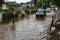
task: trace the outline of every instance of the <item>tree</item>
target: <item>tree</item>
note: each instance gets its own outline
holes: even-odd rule
[[[50,7],[50,4],[51,0],[41,0],[37,2],[38,7],[42,7],[43,5],[44,9],[46,7]]]
[[[0,0],[0,8],[2,5],[2,0]]]
[[[53,0],[54,4],[56,4],[59,8],[60,6],[60,0]]]

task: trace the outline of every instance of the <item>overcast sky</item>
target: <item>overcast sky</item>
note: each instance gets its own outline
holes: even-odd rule
[[[25,3],[30,1],[32,0],[8,0],[11,1],[16,1],[17,3],[21,3],[21,2]]]

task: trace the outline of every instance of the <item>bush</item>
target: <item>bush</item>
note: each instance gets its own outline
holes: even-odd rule
[[[15,18],[17,18],[21,13],[21,9],[19,12],[18,10],[15,14]]]
[[[24,14],[21,14],[21,17],[24,18]]]
[[[18,13],[16,14],[21,14],[21,10],[16,12]]]
[[[0,12],[2,12],[2,8],[0,6]]]
[[[21,17],[24,18],[25,12],[23,9],[21,12]]]
[[[16,18],[20,15],[18,13],[15,13],[15,18]]]
[[[28,16],[30,12],[30,9],[28,8],[26,8],[25,11]]]
[[[8,18],[8,14],[7,13],[3,13],[2,18],[3,21],[6,21]]]

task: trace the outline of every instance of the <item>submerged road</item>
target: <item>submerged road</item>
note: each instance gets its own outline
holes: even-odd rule
[[[52,15],[50,15],[50,12],[49,15],[47,14],[47,15],[44,20],[39,19],[39,20],[36,20],[35,14],[29,16],[29,18],[25,18],[23,20],[16,22],[14,25],[11,23],[8,24],[8,26],[6,26],[8,31],[7,32],[6,31],[4,36],[5,36],[4,39],[6,39],[6,40],[46,40],[48,38],[44,36],[47,36],[47,30],[46,29],[49,29],[50,25],[51,25],[51,21],[52,21]],[[10,25],[10,27],[12,26],[13,29],[13,26],[14,26],[14,31],[11,31],[11,28],[8,27]],[[46,33],[45,30],[46,30]],[[42,33],[42,32],[44,32]],[[50,15],[50,16],[49,15]],[[13,25],[13,26],[12,26]]]

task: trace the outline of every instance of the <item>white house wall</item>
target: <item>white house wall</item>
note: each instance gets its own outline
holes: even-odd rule
[[[7,9],[7,5],[6,4],[2,4],[2,9]]]

